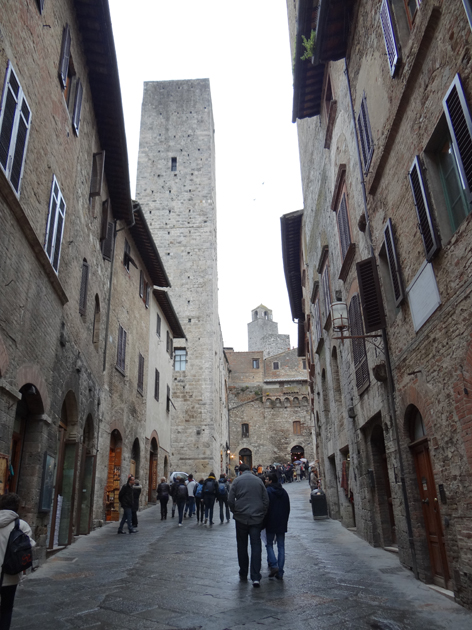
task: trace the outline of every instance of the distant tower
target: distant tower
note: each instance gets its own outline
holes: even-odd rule
[[[248,325],[248,351],[263,351],[265,358],[290,349],[290,335],[278,334],[278,324],[273,321],[272,311],[262,304],[251,311],[251,321]]]
[[[209,79],[149,82],[144,83],[137,182],[137,195],[172,284],[170,295],[188,340],[175,340],[174,348],[177,358],[173,375],[172,409],[171,460],[173,470],[203,474],[214,470],[218,475],[227,441],[227,423],[224,419],[224,380],[221,376],[224,359],[218,313],[214,128]],[[163,383],[163,396],[167,386]]]

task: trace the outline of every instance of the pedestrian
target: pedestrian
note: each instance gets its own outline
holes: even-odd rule
[[[196,510],[197,524],[203,524],[204,516],[204,508],[203,493],[202,495],[203,489],[204,480],[203,478],[199,480],[195,489],[195,502]]]
[[[187,517],[187,512],[190,519],[195,512],[195,497],[194,495],[197,484],[193,478],[193,474],[189,474],[187,483],[188,497],[187,503],[185,507],[184,518]]]
[[[205,524],[208,524],[208,518],[209,516],[209,525],[212,526],[213,524],[213,513],[214,505],[217,495],[217,487],[216,478],[214,472],[210,472],[209,476],[204,482],[202,490],[205,508]]]
[[[20,502],[20,497],[16,494],[12,493],[8,493],[0,496],[0,554],[1,564],[3,564],[5,554],[10,534],[14,528],[17,518],[19,521],[19,528],[29,536],[32,548],[37,544],[32,538],[32,532],[30,526],[23,520],[19,518],[18,513]],[[2,577],[0,592],[1,601],[0,608],[0,628],[3,630],[9,630],[11,622],[14,602],[17,586],[20,580],[20,574],[12,575],[4,573]]]
[[[170,486],[166,481],[166,477],[161,477],[161,482],[157,488],[157,497],[160,503],[161,509],[161,520],[167,519],[167,506],[170,494]]]
[[[246,581],[250,567],[250,576],[254,587],[259,587],[261,578],[261,555],[262,551],[261,532],[264,517],[269,505],[269,499],[266,489],[262,480],[252,474],[248,466],[243,463],[240,467],[240,476],[234,480],[231,486],[228,499],[228,504],[235,520],[240,581]],[[249,538],[251,546],[251,559],[249,568],[248,544]]]
[[[174,518],[177,505],[176,499],[175,496],[175,491],[178,485],[177,480],[178,482],[178,480],[177,476],[173,477],[171,476],[172,482],[170,486],[170,495],[172,499],[172,503],[171,514],[172,518]]]
[[[175,502],[177,506],[178,512],[179,521],[178,526],[181,527],[182,525],[184,509],[187,502],[188,496],[188,491],[185,482],[184,478],[178,476],[176,479],[176,483],[173,496]]]
[[[132,510],[132,524],[133,528],[137,528],[138,524],[137,512],[139,511],[139,501],[141,493],[142,488],[139,481],[135,477],[135,482],[132,488],[133,503]]]
[[[290,511],[290,502],[289,497],[286,491],[279,482],[276,475],[270,474],[268,481],[267,492],[269,499],[269,505],[265,520],[267,544],[267,552],[269,567],[269,578],[274,577],[279,580],[283,580],[285,557],[285,552],[284,545]],[[277,543],[277,558],[275,555],[273,546],[275,539]]]
[[[123,509],[123,516],[118,529],[118,534],[124,534],[123,527],[126,521],[128,528],[130,534],[139,532],[132,525],[133,492],[132,488],[134,484],[135,480],[133,476],[129,474],[127,483],[123,485],[119,493],[119,500],[120,504]]]
[[[312,466],[309,476],[309,481],[310,489],[313,490],[317,488],[318,486],[318,476],[316,470],[314,466]]]
[[[219,503],[220,513],[220,524],[224,524],[224,513],[223,506],[225,506],[225,510],[226,520],[228,524],[230,520],[230,513],[228,505],[228,497],[230,488],[230,484],[227,480],[226,475],[222,473],[218,482],[217,494],[217,498]]]

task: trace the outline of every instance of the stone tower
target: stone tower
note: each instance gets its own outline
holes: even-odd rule
[[[143,96],[137,181],[137,195],[171,281],[170,295],[187,338],[174,341],[174,351],[178,360],[174,367],[172,389],[172,433],[171,470],[205,474],[213,469],[216,474],[224,469],[228,437],[226,408],[223,347],[218,315],[214,127],[209,79],[145,82]]]
[[[261,303],[257,308],[252,310],[251,315],[251,321],[248,325],[248,351],[263,351],[264,358],[283,352],[290,349],[290,339],[289,335],[278,334],[278,324],[273,321],[272,311]]]

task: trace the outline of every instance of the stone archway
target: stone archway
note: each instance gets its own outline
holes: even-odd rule
[[[251,470],[252,468],[252,451],[248,448],[244,448],[239,451],[239,458],[240,464],[244,464],[248,465]]]

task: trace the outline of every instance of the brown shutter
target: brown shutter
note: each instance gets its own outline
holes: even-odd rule
[[[80,291],[79,304],[79,313],[85,316],[86,310],[88,283],[89,267],[88,263],[84,259],[82,267],[82,274]]]
[[[365,324],[366,333],[370,333],[386,327],[385,316],[381,294],[376,262],[375,257],[372,257],[357,263],[357,272]]]
[[[105,151],[101,151],[103,152],[94,153],[93,156],[92,175],[90,189],[90,197],[100,196],[101,194],[103,180],[105,157]]]
[[[409,172],[409,177],[414,201],[418,219],[418,224],[422,238],[425,252],[426,260],[430,261],[434,255],[440,248],[440,244],[433,222],[427,198],[420,162],[418,156],[416,156]]]
[[[338,226],[340,237],[342,260],[343,262],[350,246],[351,240],[349,221],[345,193],[343,193],[340,204],[337,214]]]
[[[79,134],[80,120],[82,103],[83,93],[83,87],[79,78],[77,80],[74,105],[72,120],[72,123],[74,131],[77,137]]]
[[[358,120],[358,124],[361,147],[364,165],[364,172],[367,173],[370,165],[374,149],[373,140],[367,106],[366,96],[364,92],[362,99]]]
[[[62,39],[60,59],[58,72],[59,76],[63,89],[65,89],[67,85],[68,70],[69,66],[70,52],[71,40],[70,29],[68,24],[66,24],[63,30],[63,35]]]
[[[364,338],[351,339],[355,371],[356,383],[357,390],[363,389],[370,381],[365,342]],[[364,332],[358,296],[354,295],[351,300],[349,307],[349,318],[352,337],[362,337]]]
[[[459,74],[457,74],[443,101],[443,105],[452,139],[455,153],[457,160],[467,200],[471,205],[472,201],[472,120],[461,82]]]
[[[380,18],[384,39],[391,76],[394,76],[399,62],[399,54],[394,31],[392,18],[388,0],[383,0],[380,11]]]
[[[388,219],[387,223],[384,228],[384,238],[385,246],[389,267],[391,279],[395,300],[395,305],[398,306],[403,300],[405,296],[400,273],[400,268],[397,255],[393,230],[392,219]]]

